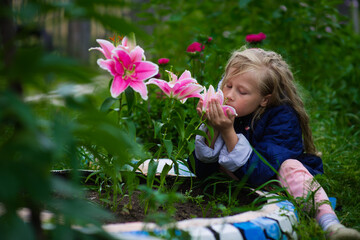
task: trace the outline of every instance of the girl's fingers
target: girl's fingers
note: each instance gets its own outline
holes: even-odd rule
[[[213,99],[210,103],[210,107],[209,105],[210,109],[210,111],[209,111],[211,116],[214,117],[216,114],[216,110],[214,106],[214,102]]]
[[[196,107],[201,109],[203,105],[203,101],[204,100],[200,99],[197,105],[198,106]]]
[[[212,125],[213,118],[212,118],[210,113],[208,110],[205,114],[206,118],[207,119],[209,124]]]
[[[228,108],[225,113],[220,103],[216,100],[211,100],[208,105],[208,108],[206,112],[206,116],[209,122],[209,124],[215,127],[219,128],[234,124],[233,123],[235,118],[235,116]]]
[[[214,114],[214,116],[219,117],[224,117],[224,114],[222,108],[220,104],[217,100],[213,100],[212,105],[212,111]]]
[[[196,109],[198,116],[202,118],[203,121],[206,116],[207,115],[203,113],[203,108],[202,110],[203,106],[203,101],[204,100],[200,99],[196,107]]]
[[[229,119],[234,120],[236,116],[234,115],[230,109],[226,109],[226,112]]]

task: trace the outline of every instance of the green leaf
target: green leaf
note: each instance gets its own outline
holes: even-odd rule
[[[158,122],[154,120],[153,119],[154,131],[154,138],[156,139],[158,137],[162,127],[164,124],[162,122]]]
[[[135,123],[131,120],[130,119],[126,119],[126,122],[125,120],[128,130],[129,136],[132,140],[133,138],[135,142],[136,140],[136,128]]]
[[[182,141],[185,137],[185,132],[184,127],[185,129],[184,124],[185,126],[184,121],[184,119],[180,118],[174,118],[173,120],[176,128],[178,131],[180,137],[180,141]]]
[[[167,153],[169,158],[171,158],[172,151],[173,149],[173,145],[171,140],[164,139],[164,142],[163,140]]]
[[[205,137],[208,142],[210,142],[210,140],[207,134],[203,131],[196,129],[198,130],[194,130],[194,135],[199,135]]]
[[[193,134],[194,134],[194,131],[196,127],[195,128],[195,123],[198,123],[199,120],[197,118],[193,118],[190,122],[190,123],[187,124],[185,131],[185,136],[188,137]]]
[[[109,97],[105,99],[100,108],[100,111],[103,112],[108,112],[111,107],[118,99],[116,99],[112,97]]]
[[[153,160],[154,159],[151,159],[148,165],[147,180],[147,186],[151,188],[152,188],[155,178],[157,168],[158,164],[158,162]]]
[[[189,153],[190,154],[194,151],[195,147],[195,139],[192,139],[192,140],[188,142],[188,147],[187,145]]]
[[[114,78],[111,78],[108,84],[108,88],[110,91],[111,86],[113,82]]]
[[[125,90],[125,94],[128,107],[128,110],[130,113],[135,103],[135,97],[134,90],[131,88],[129,87]]]
[[[54,190],[59,194],[65,197],[72,197],[76,196],[78,197],[83,195],[83,192],[80,191],[82,190],[74,185],[70,184],[70,182],[64,180],[64,179],[57,177],[55,177],[51,179],[51,183]]]
[[[165,164],[160,175],[160,190],[163,185],[165,181],[166,177],[171,169],[172,167],[171,165]]]
[[[238,4],[239,8],[244,8],[252,1],[250,0],[239,0]]]

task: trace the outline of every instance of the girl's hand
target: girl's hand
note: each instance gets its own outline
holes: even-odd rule
[[[214,128],[215,132],[219,132],[221,135],[227,147],[227,149],[230,153],[233,150],[236,145],[238,141],[238,138],[236,134],[235,130],[233,126],[235,118],[235,114],[234,116],[229,109],[227,112],[227,117],[224,113],[222,108],[220,104],[217,100],[214,99],[210,101],[208,111],[207,109],[206,116],[209,124]]]
[[[221,106],[219,102],[215,99],[214,99],[209,102],[209,106],[206,113],[206,117],[208,120],[209,124],[219,131],[219,132],[228,131],[233,128],[233,124],[235,119],[235,115],[234,115],[229,111],[227,111],[227,116],[225,115]]]

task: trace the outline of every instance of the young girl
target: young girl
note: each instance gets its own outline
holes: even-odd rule
[[[214,135],[209,144],[203,136],[196,136],[195,151],[195,172],[198,177],[202,178],[220,170],[228,174],[235,179],[241,179],[246,178],[249,185],[256,187],[276,177],[293,197],[305,197],[309,191],[316,191],[315,198],[318,208],[316,219],[327,234],[328,239],[360,239],[360,233],[353,229],[347,228],[340,224],[336,215],[330,205],[325,202],[329,200],[324,190],[313,180],[314,175],[323,173],[322,161],[316,152],[309,124],[309,119],[295,85],[293,75],[285,61],[275,52],[254,48],[236,51],[232,55],[227,64],[224,77],[219,86],[222,90],[227,104],[235,109],[238,116],[233,116],[229,110],[225,116],[218,101],[212,99],[205,114],[208,124],[214,128]],[[266,164],[260,159],[259,154],[278,172],[279,176]],[[200,99],[197,110],[201,116],[202,102]],[[202,130],[209,134],[205,126],[202,126]]]

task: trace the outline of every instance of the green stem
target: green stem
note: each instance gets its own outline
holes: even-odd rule
[[[163,136],[162,141],[163,143],[165,139],[166,139],[168,128],[167,126],[169,125],[171,117],[171,114],[174,108],[174,100],[175,99],[171,98],[170,103],[171,106],[170,107],[169,113],[167,117],[167,120],[165,126],[166,126]],[[160,147],[160,148],[158,152],[157,160],[159,160],[161,152],[161,151],[163,148],[163,144]],[[165,109],[168,109],[169,105],[168,107],[168,101],[165,107]]]
[[[196,69],[195,62],[196,64],[196,59],[194,56],[192,59],[193,64],[192,62],[192,72],[193,78],[197,79],[196,78],[197,74],[196,73]]]
[[[184,145],[183,143],[175,158],[175,161],[177,161],[178,157],[182,151],[184,147],[184,146],[190,139],[193,135],[193,133],[192,133],[186,138],[185,143]],[[199,129],[199,128],[205,121],[205,119],[203,120],[204,113],[202,113],[201,120],[197,126],[196,125],[195,130]],[[192,189],[193,181],[192,177],[190,180],[190,189]],[[177,181],[177,175],[175,182]]]
[[[197,126],[196,125],[195,130],[197,130],[201,125],[202,124],[206,121],[205,120],[201,120]],[[183,144],[177,154],[175,158],[175,161],[181,152],[185,144]],[[193,133],[192,133],[186,138],[185,142],[187,143],[193,135]],[[205,114],[203,111],[201,118],[202,119],[203,119],[203,115]]]
[[[121,117],[122,103],[122,97],[120,94],[119,103],[118,118],[118,123],[120,126],[121,121]]]
[[[163,147],[162,143],[158,151],[157,158],[156,156],[157,162],[160,158],[160,157]]]

